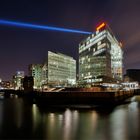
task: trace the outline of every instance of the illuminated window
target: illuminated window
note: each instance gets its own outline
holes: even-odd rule
[[[87,49],[90,51],[90,48]]]
[[[98,47],[101,43],[101,41],[100,41],[97,43]]]
[[[86,45],[87,43],[87,45],[90,44],[90,41],[87,41]]]

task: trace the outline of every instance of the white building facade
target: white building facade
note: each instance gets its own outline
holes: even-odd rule
[[[47,59],[48,67],[48,85],[58,87],[56,86],[61,87],[63,87],[72,86],[76,84],[76,60],[75,60],[71,57],[60,53],[56,53],[49,51],[48,52],[48,61]]]

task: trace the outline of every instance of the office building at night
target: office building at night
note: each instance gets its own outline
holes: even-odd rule
[[[116,38],[113,33],[109,27],[109,26],[104,23],[101,24],[101,25],[96,28],[96,33],[94,33],[89,36],[79,44],[79,81],[85,83],[107,82],[118,81],[122,80],[122,73],[123,61],[122,63],[123,57],[122,44],[118,42]]]
[[[43,85],[47,83],[47,66],[44,64],[45,65],[41,64],[31,64],[29,67],[29,75],[33,77],[34,81],[34,89],[41,89]]]
[[[56,53],[49,51],[48,52],[48,57],[47,61],[48,67],[48,85],[57,87],[58,85],[58,87],[71,86],[76,84],[76,60],[75,60],[71,57],[60,53]]]
[[[22,90],[23,88],[23,81],[24,75],[25,77],[24,71],[17,71],[15,75],[13,77],[13,83],[14,89],[18,90]]]

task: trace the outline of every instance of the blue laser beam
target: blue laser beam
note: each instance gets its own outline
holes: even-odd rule
[[[32,24],[28,23],[18,22],[8,20],[4,20],[0,19],[0,25],[14,26],[17,27],[23,27],[36,29],[47,30],[51,30],[65,32],[73,33],[86,34],[91,34],[92,32],[83,31],[71,29],[62,28],[49,26],[41,25]]]

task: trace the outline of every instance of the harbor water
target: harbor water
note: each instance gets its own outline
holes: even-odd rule
[[[139,140],[140,138],[140,96],[134,96],[127,101],[122,104],[115,106],[109,105],[111,106],[95,106],[89,107],[91,106],[61,107],[46,107],[48,106],[40,107],[36,104],[32,104],[21,98],[14,98],[0,99],[0,139],[35,139],[58,140]]]

